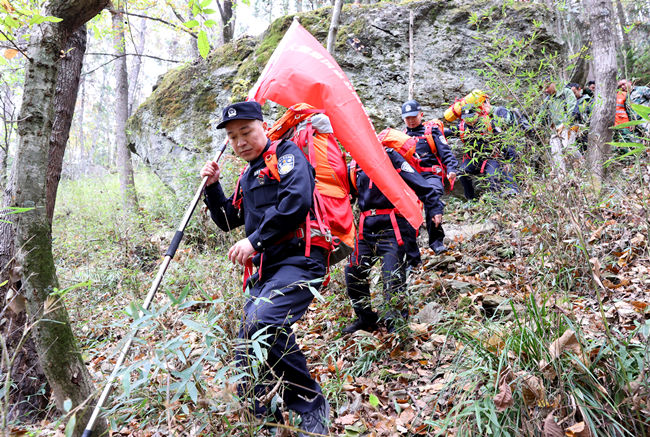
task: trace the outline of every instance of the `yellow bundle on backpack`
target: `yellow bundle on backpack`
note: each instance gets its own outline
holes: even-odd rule
[[[479,107],[481,107],[488,97],[486,93],[480,90],[476,89],[461,99],[455,102],[445,111],[444,116],[445,120],[452,122],[456,120],[460,117],[462,108],[464,106],[467,104],[473,104]]]

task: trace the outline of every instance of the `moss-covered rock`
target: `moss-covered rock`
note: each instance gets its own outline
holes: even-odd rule
[[[502,2],[487,3],[476,0],[412,0],[402,3],[382,3],[361,6],[345,5],[341,17],[341,26],[337,36],[335,57],[352,82],[377,129],[401,125],[399,107],[408,97],[409,60],[408,27],[410,11],[414,13],[415,79],[415,97],[423,106],[427,117],[441,117],[443,110],[457,97],[461,97],[473,89],[486,87],[485,81],[476,71],[486,68],[485,58],[493,51],[500,51],[512,41],[528,41],[535,34],[535,39],[526,44],[527,52],[517,48],[502,54],[491,65],[500,71],[517,66],[522,69],[535,66],[544,52],[558,51],[560,47],[549,31],[538,23],[548,22],[547,9],[534,3]],[[158,85],[129,121],[128,127],[131,146],[173,190],[182,190],[182,181],[198,168],[198,163],[211,155],[224,138],[215,128],[221,108],[229,102],[243,100],[259,76],[270,56],[295,17],[322,43],[326,41],[331,11],[330,6],[319,10],[282,17],[274,22],[259,38],[245,37],[214,50],[206,60],[199,60],[172,70],[160,78]],[[277,116],[278,108],[272,104],[265,107],[270,118]]]

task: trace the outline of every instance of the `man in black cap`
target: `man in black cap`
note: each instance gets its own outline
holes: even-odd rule
[[[440,130],[429,123],[423,123],[424,115],[418,102],[414,100],[409,100],[402,105],[401,110],[402,117],[406,125],[406,133],[410,136],[418,138],[416,149],[419,161],[419,167],[415,169],[426,179],[437,198],[438,206],[432,211],[426,210],[426,225],[429,236],[429,245],[437,255],[445,252],[446,248],[443,243],[444,233],[442,226],[442,216],[444,208],[444,202],[440,199],[444,193],[444,183],[443,179],[445,171],[442,165],[446,166],[446,174],[451,184],[455,181],[458,163]],[[408,246],[412,248],[412,241]],[[433,141],[433,145],[428,141]],[[412,258],[413,254],[408,257]]]
[[[319,246],[311,246],[308,258],[305,249],[305,222],[313,207],[314,171],[301,150],[291,140],[272,144],[267,138],[260,105],[256,102],[239,102],[223,108],[222,120],[217,127],[224,128],[236,154],[249,163],[242,175],[235,193],[227,199],[219,182],[220,168],[216,162],[208,161],[201,171],[201,177],[208,177],[205,193],[205,201],[212,218],[224,232],[244,224],[246,237],[235,244],[228,250],[228,257],[234,263],[258,266],[257,272],[248,278],[246,285],[249,296],[246,304],[239,334],[243,347],[236,352],[237,365],[243,367],[261,365],[260,378],[252,387],[246,379],[239,387],[240,395],[254,398],[254,412],[259,417],[272,416],[281,423],[283,417],[277,410],[273,412],[259,402],[271,386],[271,376],[280,378],[284,384],[281,394],[285,405],[302,416],[301,429],[307,433],[328,434],[329,405],[318,384],[310,375],[305,357],[296,343],[291,326],[303,316],[313,298],[310,288],[319,288],[326,273],[326,254]],[[251,351],[255,342],[263,348],[268,343],[266,362],[260,363]],[[277,157],[277,170],[269,172],[264,158],[274,151]]]

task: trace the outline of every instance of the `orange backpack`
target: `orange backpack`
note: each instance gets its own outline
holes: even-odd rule
[[[444,139],[444,126],[441,120],[435,119],[424,123],[425,128],[425,132],[423,136],[409,136],[406,132],[391,128],[387,128],[378,134],[378,138],[382,145],[396,150],[414,169],[420,173],[425,172],[431,172],[441,176],[444,182],[446,175],[446,166],[441,162],[433,136],[433,128],[438,129]],[[419,158],[416,153],[417,141],[424,138],[438,161],[439,165],[431,167],[422,167]]]
[[[305,103],[299,103],[289,108],[280,119],[275,122],[266,135],[274,142],[284,139],[290,140],[297,144],[315,170],[316,180],[314,195],[314,208],[316,215],[315,219],[310,220],[310,233],[304,237],[320,246],[326,246],[318,243],[324,238],[329,243],[330,263],[332,265],[347,257],[354,247],[355,229],[349,195],[350,190],[347,177],[347,165],[343,154],[333,134],[331,123],[323,111]],[[270,147],[264,155],[269,176],[279,180],[275,147]],[[305,249],[308,257],[309,247]]]

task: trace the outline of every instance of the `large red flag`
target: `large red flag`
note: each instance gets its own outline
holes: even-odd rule
[[[286,107],[302,102],[308,103],[315,107],[324,109],[332,122],[334,133],[344,147],[360,165],[370,178],[391,201],[404,217],[417,229],[422,222],[422,214],[415,194],[396,173],[387,155],[378,140],[372,124],[356,92],[348,79],[337,63],[318,41],[295,20],[275,50],[257,82],[249,93],[249,99],[255,100],[262,104],[268,99]]]

